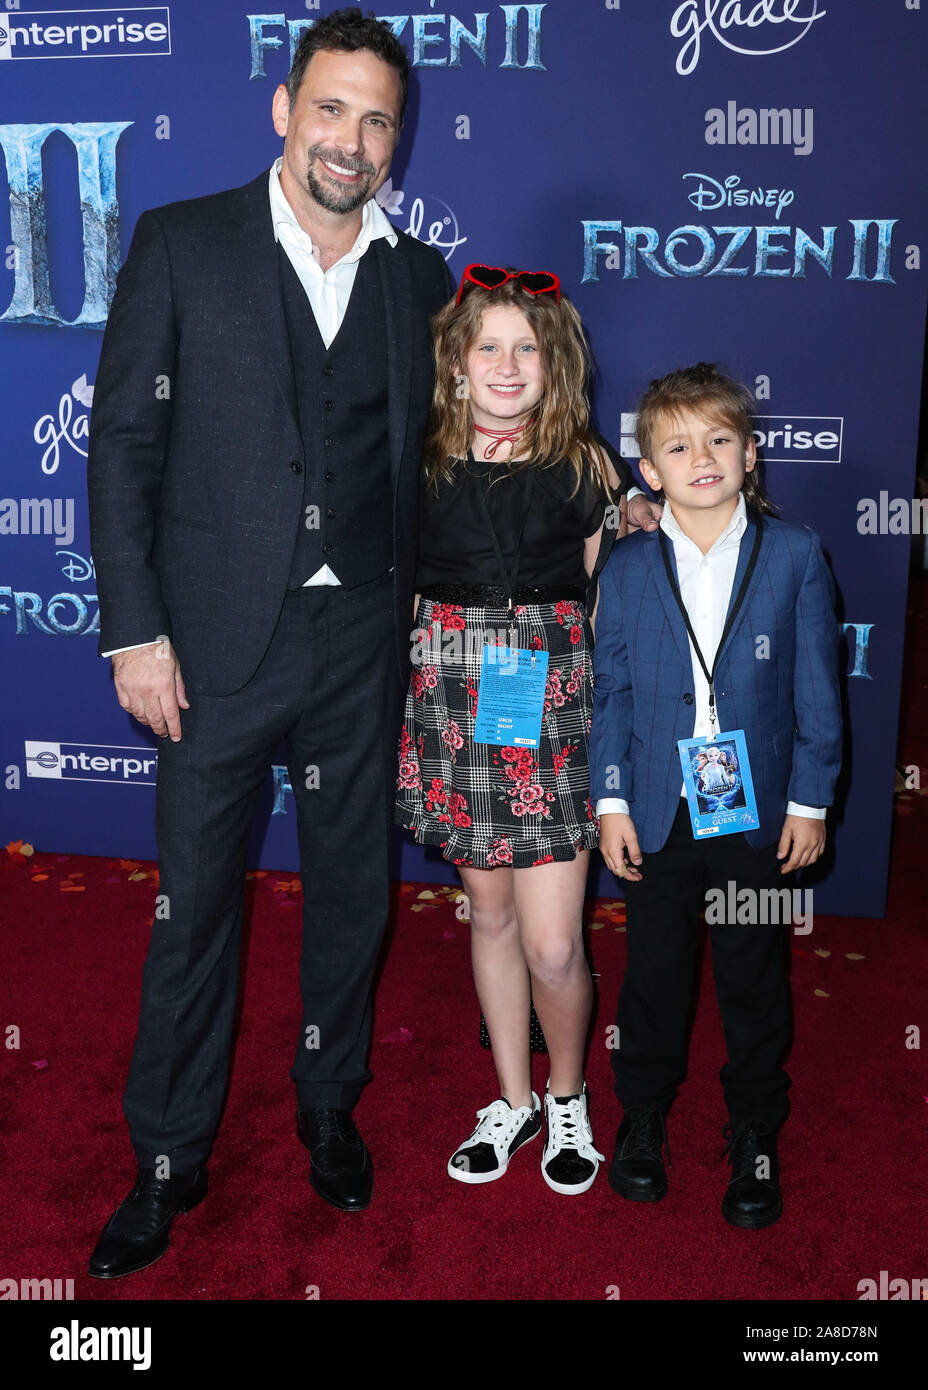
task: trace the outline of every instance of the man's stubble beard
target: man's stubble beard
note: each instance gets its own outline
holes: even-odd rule
[[[307,187],[314,200],[327,211],[344,214],[353,212],[362,207],[369,197],[375,174],[373,167],[366,163],[340,155],[337,150],[327,150],[315,145],[308,152],[307,177]],[[312,170],[315,158],[338,164],[347,169],[368,175],[362,184],[340,190],[330,184],[322,182]]]
[[[361,207],[368,200],[371,178],[363,185],[345,189],[341,194],[329,186],[322,183],[310,169],[307,174],[307,185],[312,198],[323,208],[334,213],[350,213]]]

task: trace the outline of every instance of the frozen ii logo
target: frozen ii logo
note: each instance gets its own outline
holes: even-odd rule
[[[829,279],[839,276],[850,282],[889,285],[897,284],[892,271],[893,238],[898,218],[857,218],[808,230],[782,218],[795,199],[794,189],[749,184],[736,172],[719,179],[693,170],[682,175],[688,201],[699,213],[712,215],[710,225],[686,221],[664,234],[658,228],[617,219],[583,222],[583,284],[599,281],[601,264],[607,271],[620,271],[622,280],[637,280],[641,270],[661,278],[754,277],[765,279],[805,279],[811,262]],[[763,221],[734,223],[734,216],[750,217],[750,210]]]
[[[545,71],[541,50],[543,14],[548,3],[503,4],[490,11],[475,14],[467,23],[454,14],[434,12],[436,0],[429,0],[432,13],[381,14],[377,16],[409,48],[411,66],[425,68],[462,68],[467,53],[471,62],[478,61],[485,67],[493,63],[501,69],[528,71]],[[283,12],[248,14],[252,79],[266,78],[265,55],[285,48],[288,70],[304,32],[316,22],[306,18],[288,19]]]
[[[677,55],[676,70],[680,75],[690,75],[701,60],[703,36],[710,35],[727,49],[742,56],[759,57],[783,52],[801,41],[816,22],[828,12],[819,6],[819,0],[684,0],[671,17],[670,34],[684,41]]]
[[[119,212],[116,194],[116,147],[121,136],[133,122],[120,122],[11,124],[0,125],[0,145],[5,159],[9,186],[11,239],[5,267],[13,272],[13,293],[6,310],[0,316],[0,323],[103,329],[113,295],[119,266]],[[68,140],[76,154],[82,235],[84,299],[76,319],[64,319],[54,301],[49,271],[46,177],[42,148],[53,133]]]

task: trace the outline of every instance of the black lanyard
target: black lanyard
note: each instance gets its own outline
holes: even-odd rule
[[[478,479],[478,494],[492,541],[507,597],[507,609],[511,627],[511,645],[515,646],[515,635],[513,597],[520,563],[523,539],[531,502],[532,490],[534,479],[534,470],[529,466],[527,482],[525,486],[519,533],[517,542],[514,566],[511,572],[506,568],[499,540],[491,518],[486,497],[486,489],[482,488]],[[468,462],[475,462],[471,451],[468,451]]]
[[[710,733],[715,736],[717,724],[714,679],[721,651],[744,601],[749,584],[756,567],[761,542],[762,514],[757,514],[755,522],[755,537],[747,568],[735,600],[729,611],[715,654],[711,672],[708,668],[696,638],[688,612],[682,600],[680,590],[671,566],[668,547],[663,529],[659,528],[658,533],[662,556],[671,590],[685,622],[686,628],[709,687]]]

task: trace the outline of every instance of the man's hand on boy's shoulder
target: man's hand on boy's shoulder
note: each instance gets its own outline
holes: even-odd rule
[[[629,815],[617,812],[603,813],[599,818],[600,830],[599,847],[607,866],[617,877],[638,881],[643,877],[637,866],[643,861],[633,820]],[[626,852],[631,863],[626,861]]]
[[[629,530],[640,529],[650,532],[657,530],[662,515],[663,505],[649,499],[641,492],[627,500],[627,514]]]
[[[780,867],[781,875],[802,867],[806,867],[816,862],[824,851],[826,836],[825,821],[820,819],[788,814],[786,815],[777,851],[778,859],[785,860]]]

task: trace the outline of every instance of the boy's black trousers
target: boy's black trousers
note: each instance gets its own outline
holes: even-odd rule
[[[790,1044],[791,1010],[786,958],[791,919],[784,912],[786,896],[761,898],[761,890],[790,887],[793,875],[781,876],[776,853],[778,841],[755,851],[740,832],[706,842],[694,840],[685,798],[681,805],[663,850],[643,856],[641,881],[623,880],[626,895],[628,962],[617,1009],[618,1045],[612,1055],[616,1093],[624,1106],[655,1106],[665,1115],[685,1074],[700,913],[709,907],[711,955],[728,1057],[719,1074],[731,1121],[749,1120],[776,1130],[787,1116],[789,1079],[781,1064]],[[754,906],[749,925],[729,919],[729,907],[743,888],[752,890]],[[740,914],[745,915],[751,900],[742,895]],[[707,898],[713,888],[723,891],[724,907],[716,894]],[[724,921],[711,925],[712,916],[720,915]]]

